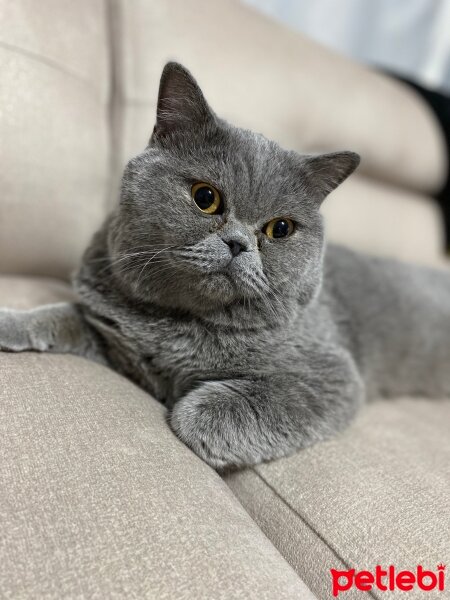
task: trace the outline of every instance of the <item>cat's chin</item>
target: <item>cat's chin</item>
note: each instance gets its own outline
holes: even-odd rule
[[[236,288],[229,274],[220,272],[208,274],[208,276],[202,279],[198,286],[198,291],[206,303],[211,303],[221,305],[226,305],[231,303],[236,300]]]

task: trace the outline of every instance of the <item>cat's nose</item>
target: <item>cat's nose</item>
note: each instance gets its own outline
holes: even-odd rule
[[[231,251],[232,256],[234,257],[241,253],[242,252],[247,250],[247,248],[246,244],[239,241],[235,239],[232,239],[228,240],[224,240],[224,241],[229,247]]]

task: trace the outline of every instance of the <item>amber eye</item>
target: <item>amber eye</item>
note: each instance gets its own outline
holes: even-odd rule
[[[287,218],[276,218],[267,223],[263,229],[263,232],[270,238],[275,238],[275,239],[287,237],[291,235],[294,231],[295,227],[294,223],[291,219]]]
[[[192,186],[191,195],[198,208],[203,212],[207,214],[217,214],[222,212],[222,201],[219,193],[212,185],[202,182],[198,182]]]

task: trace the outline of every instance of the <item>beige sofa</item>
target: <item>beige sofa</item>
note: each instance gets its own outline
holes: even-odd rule
[[[450,402],[405,398],[366,406],[348,432],[289,458],[221,477],[177,441],[165,423],[164,408],[133,384],[108,369],[71,355],[0,354],[0,597],[13,599],[112,598],[187,599],[332,599],[330,569],[373,569],[378,564],[412,570],[419,564],[434,571],[438,562],[450,562]],[[0,0],[0,306],[26,307],[72,298],[67,280],[89,238],[117,198],[119,174],[127,158],[144,147],[153,126],[158,79],[165,60],[178,59],[194,72],[216,111],[236,123],[252,127],[296,150],[350,148],[363,153],[362,171],[331,196],[325,208],[329,237],[362,249],[430,263],[441,262],[442,228],[438,209],[426,194],[439,186],[446,168],[443,142],[431,114],[411,92],[339,57],[228,0],[77,0]],[[373,592],[371,598],[442,598],[429,592]],[[371,596],[353,588],[341,596],[350,599]]]

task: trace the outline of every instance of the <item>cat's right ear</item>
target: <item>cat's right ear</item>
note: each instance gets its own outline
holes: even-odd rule
[[[179,130],[197,128],[215,119],[214,114],[208,105],[199,86],[189,71],[180,64],[175,62],[169,62],[164,66],[160,82],[157,110],[156,122],[150,142],[162,141],[173,133]]]
[[[360,157],[357,153],[348,151],[343,151],[316,155],[303,156],[301,161],[302,175],[303,181],[309,195],[320,205],[327,195],[336,188],[356,169],[360,162]]]

